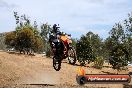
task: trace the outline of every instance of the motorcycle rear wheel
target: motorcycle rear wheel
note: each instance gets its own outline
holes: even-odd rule
[[[76,62],[76,55],[75,51],[73,47],[70,47],[68,51],[68,58],[67,56],[68,60],[68,63],[72,65],[74,65]]]

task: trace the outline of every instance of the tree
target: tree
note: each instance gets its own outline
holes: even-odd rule
[[[5,43],[5,33],[0,33],[0,50],[6,50],[7,45],[6,47]]]
[[[30,50],[31,52],[32,50],[37,51],[41,50],[43,46],[42,38],[41,37],[37,27],[38,26],[36,21],[35,20],[33,25],[32,26],[30,21],[29,19],[26,15],[18,16],[17,12],[14,12],[14,18],[15,16],[17,26],[15,31],[10,33],[7,33],[5,39],[5,41],[6,39],[5,44],[15,47],[15,49],[20,51],[21,54],[22,50],[25,54],[25,50],[28,54]]]
[[[102,69],[104,62],[104,58],[100,56],[98,58],[97,56],[94,62],[94,67],[98,69]]]
[[[78,39],[72,38],[71,37],[72,45],[72,46],[76,48],[77,40]]]
[[[14,31],[12,32],[6,33],[5,36],[5,44],[9,47],[15,47],[16,41],[15,43],[16,39],[16,32]]]
[[[43,48],[44,46],[43,41],[41,37],[34,37],[33,44],[32,42],[33,46],[32,44],[32,49],[37,52],[38,51],[39,52],[43,52]]]
[[[119,23],[117,24],[115,24],[115,25],[109,33],[111,35],[106,39],[106,43],[105,41],[108,51],[109,49],[109,61],[113,68],[119,70],[123,67],[126,66],[127,66],[127,64],[130,59],[128,49],[126,43],[125,45],[126,37],[125,32],[122,25]]]
[[[94,61],[96,57],[96,56],[100,56],[99,50],[100,52],[102,48],[101,47],[101,41],[102,41],[99,36],[91,32],[88,32],[85,36],[83,35],[78,42],[76,47],[77,57],[79,62],[83,65],[87,62],[89,63]]]
[[[45,51],[47,56],[50,56],[51,55],[50,46],[48,42],[49,42],[49,35],[51,31],[52,30],[51,25],[50,26],[47,22],[46,24],[42,24],[41,26],[41,30],[40,34],[43,40],[44,47],[44,51]]]
[[[33,41],[35,37],[32,30],[27,28],[25,28],[23,29],[18,32],[17,31],[16,40],[16,50],[17,48],[20,52],[21,51],[28,48],[32,48],[32,44],[35,42]]]
[[[128,18],[124,20],[125,22],[124,21],[126,32],[125,30],[126,34],[126,38],[125,45],[127,45],[127,48],[130,55],[130,62],[132,62],[132,51],[131,53],[132,49],[132,13],[129,13],[128,16]]]

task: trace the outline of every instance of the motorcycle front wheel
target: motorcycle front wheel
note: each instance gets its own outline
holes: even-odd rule
[[[59,57],[58,56],[54,56],[53,59],[53,66],[56,71],[59,71],[61,68],[61,61]]]

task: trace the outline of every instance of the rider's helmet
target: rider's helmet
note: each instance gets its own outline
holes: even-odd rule
[[[53,32],[57,33],[58,32],[60,27],[59,28],[59,23],[57,27],[57,24],[54,24],[53,27]]]
[[[53,27],[54,30],[57,26],[57,24],[54,24]]]

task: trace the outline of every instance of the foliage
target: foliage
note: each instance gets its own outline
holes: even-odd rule
[[[51,24],[50,26],[47,22],[46,24],[42,24],[41,26],[41,30],[40,34],[42,38],[44,46],[44,49],[42,49],[46,52],[46,56],[48,56],[48,58],[51,54],[49,40],[49,36],[51,29],[52,31]]]
[[[39,51],[43,46],[43,43],[41,37],[36,37],[31,29],[27,28],[25,28],[21,30],[17,33],[16,38],[16,49],[20,49],[18,50],[24,49],[28,49],[29,48],[35,51]]]
[[[95,61],[94,62],[94,66],[95,68],[100,69],[103,67],[104,61],[104,59],[101,55],[100,57],[96,57]]]
[[[51,47],[49,45],[47,48],[46,56],[49,57],[53,56],[53,54],[51,50]]]
[[[123,46],[122,44],[117,46],[110,52],[110,64],[114,67],[112,68],[120,70],[122,67],[127,66],[127,64],[130,58],[129,59],[129,54],[126,48],[124,47]]]
[[[36,53],[38,51],[39,52],[43,52],[43,48],[44,46],[43,41],[41,37],[34,37],[33,43],[32,47],[33,45],[33,49]]]
[[[15,40],[16,42],[16,32],[9,32],[5,34],[5,44],[9,46],[14,47],[16,43]]]
[[[0,50],[6,50],[7,45],[6,47],[5,43],[5,34],[1,33],[0,34]]]
[[[43,45],[42,39],[38,30],[36,21],[35,20],[33,25],[32,26],[30,21],[27,16],[26,18],[26,15],[23,15],[19,17],[17,13],[18,12],[14,12],[14,14],[16,21],[17,26],[15,31],[13,32],[7,33],[5,37],[5,43],[6,45],[14,47],[15,49],[21,51],[19,52],[23,51],[25,53],[26,50],[27,54],[30,50],[34,51],[38,51],[42,49]]]
[[[98,57],[100,55],[99,50],[100,52],[102,48],[101,47],[101,40],[99,36],[95,34],[91,33],[93,32],[88,32],[85,36],[83,35],[78,42],[76,46],[76,49],[78,61],[82,64],[85,64],[86,62],[89,63],[94,61],[97,55]]]
[[[129,13],[128,16],[129,17],[125,20],[124,25],[125,23],[126,33],[126,38],[125,45],[126,45],[131,58],[130,61],[132,61],[132,51],[131,53],[132,49],[132,13]]]
[[[72,46],[75,47],[76,47],[77,41],[77,39],[73,38],[71,38],[72,42]]]
[[[119,70],[123,67],[126,66],[127,66],[127,64],[130,59],[130,55],[128,49],[128,47],[126,41],[127,39],[124,28],[123,28],[122,24],[118,23],[119,24],[115,24],[115,25],[109,33],[110,35],[106,40],[106,44],[107,48],[109,51],[109,61],[113,68]]]
[[[23,29],[18,32],[17,33],[16,37],[17,41],[16,39],[17,45],[18,46],[27,48],[25,47],[29,47],[32,46],[32,42],[34,37],[34,35],[32,31],[33,30],[27,29],[29,28],[25,28]]]

